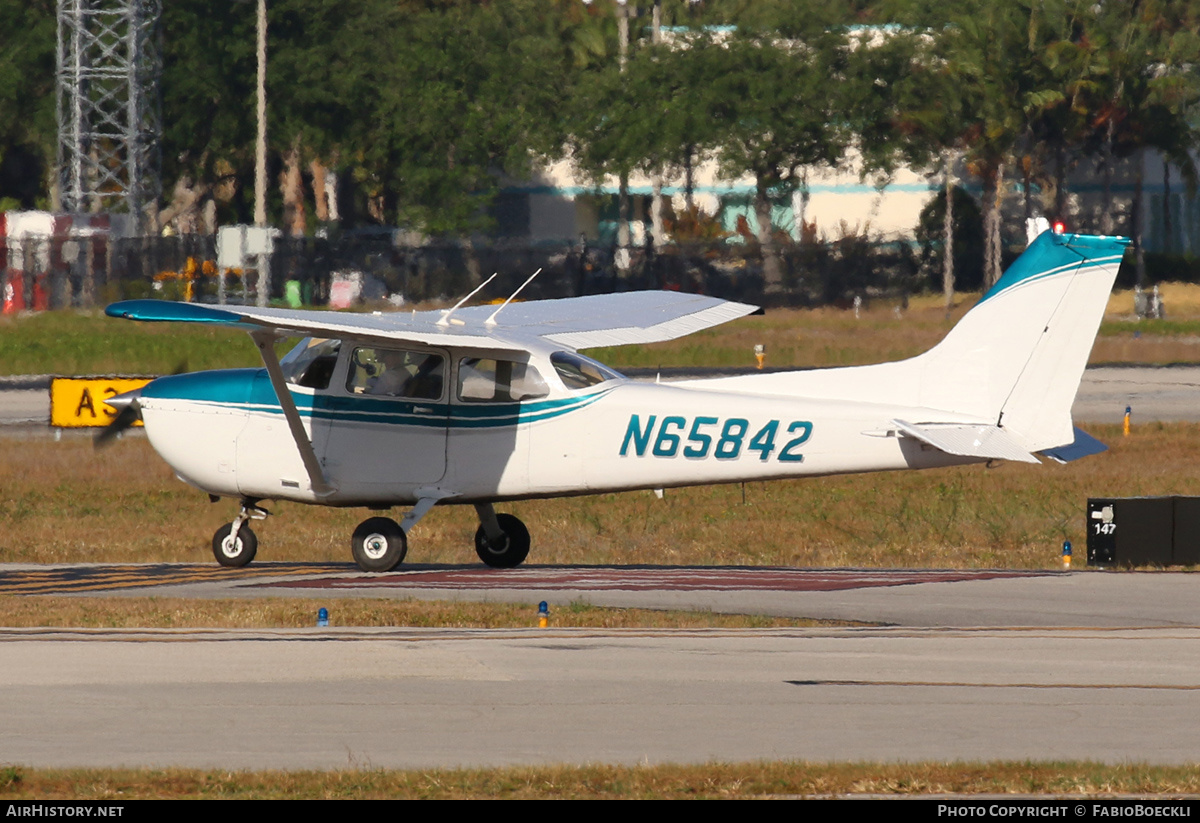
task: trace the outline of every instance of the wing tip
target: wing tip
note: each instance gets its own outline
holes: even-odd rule
[[[240,323],[242,318],[238,315],[228,311],[195,304],[158,300],[139,299],[122,301],[108,305],[105,309],[105,314],[109,317],[147,322],[195,322],[234,325]]]

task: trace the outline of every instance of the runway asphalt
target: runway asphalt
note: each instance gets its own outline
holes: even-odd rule
[[[0,691],[4,696],[4,761],[31,766],[171,766],[292,769],[415,768],[565,763],[695,763],[754,760],[1091,760],[1110,763],[1194,764],[1200,755],[1200,629],[1016,630],[859,629],[736,631],[456,630],[126,631],[0,630]]]

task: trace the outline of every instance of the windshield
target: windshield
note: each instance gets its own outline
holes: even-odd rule
[[[596,361],[577,353],[564,351],[552,354],[550,360],[567,389],[577,389],[589,387],[613,379],[623,379],[623,375]]]
[[[279,362],[285,381],[292,384],[317,389],[328,388],[336,363],[341,341],[335,340],[309,337],[302,340]]]

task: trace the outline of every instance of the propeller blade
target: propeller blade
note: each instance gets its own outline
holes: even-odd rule
[[[114,419],[94,436],[94,448],[98,449],[108,445],[127,429],[134,425],[142,417],[138,398],[139,392],[131,392],[105,400],[109,406],[120,410]]]

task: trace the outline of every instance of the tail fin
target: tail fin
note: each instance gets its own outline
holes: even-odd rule
[[[984,418],[1015,435],[1031,452],[1072,443],[1074,434],[1070,411],[1128,241],[1123,238],[1045,233],[1038,237],[938,346],[909,362],[920,369],[921,406],[963,412]]]
[[[699,387],[722,390],[749,391],[797,397],[894,405],[928,410],[929,418],[911,423],[976,424],[1002,428],[1013,439],[1012,448],[1023,447],[1028,453],[1070,444],[1075,439],[1070,410],[1128,241],[1124,238],[1046,233],[1040,235],[938,345],[921,355],[904,361],[867,366],[747,376],[691,383]]]

